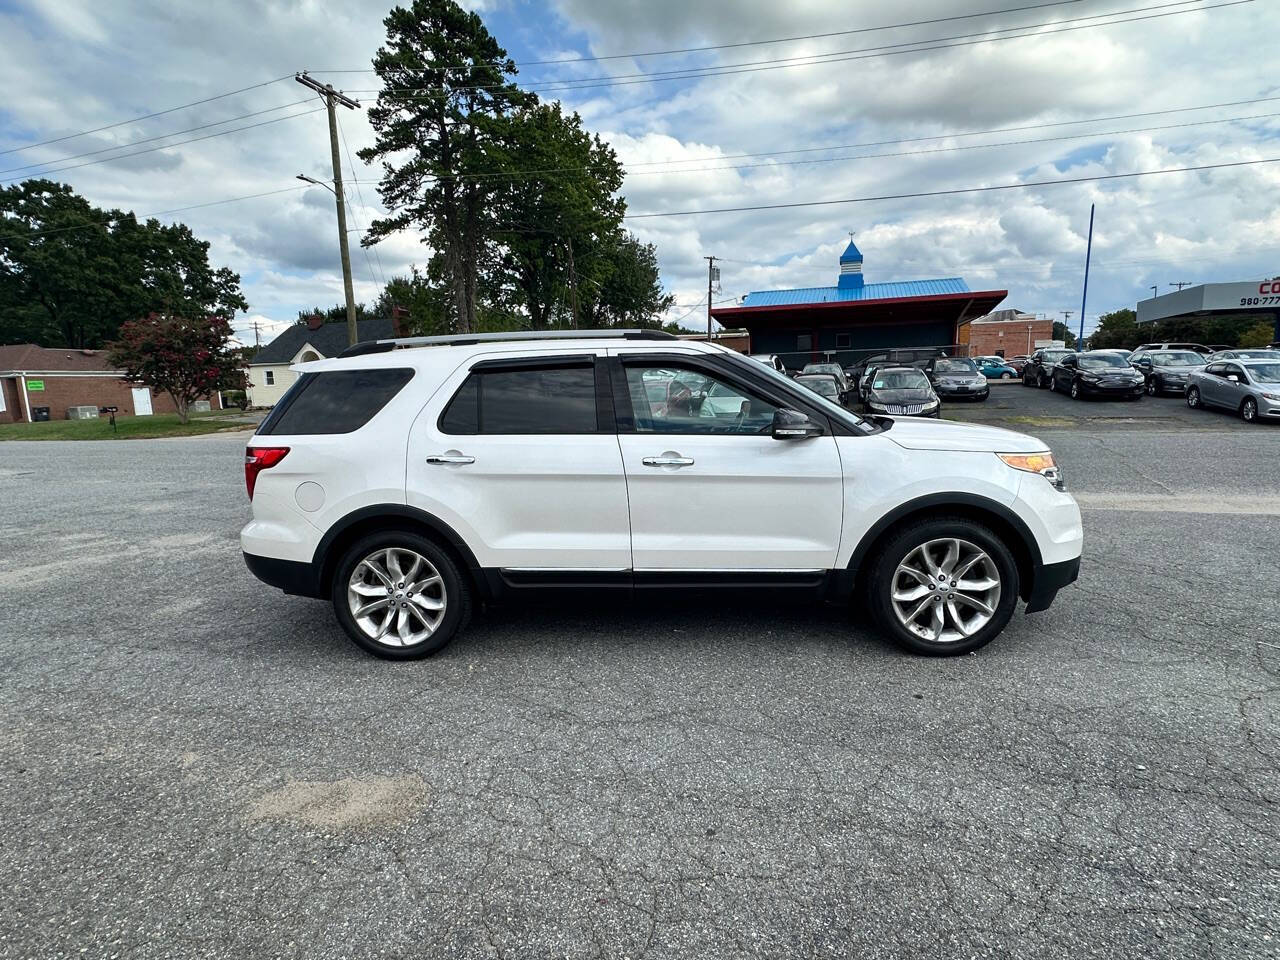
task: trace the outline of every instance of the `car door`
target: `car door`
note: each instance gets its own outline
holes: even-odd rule
[[[1241,366],[1235,363],[1224,364],[1221,382],[1221,405],[1233,410],[1238,409],[1249,392],[1248,380]],[[1229,380],[1232,376],[1236,377],[1235,381]]]
[[[634,353],[614,349],[618,361],[613,367],[618,434],[630,500],[633,563],[636,572],[783,571],[825,570],[834,565],[842,524],[843,478],[836,442],[831,435],[795,440],[775,440],[771,434],[774,412],[790,403],[785,393],[738,376],[709,360],[693,356]],[[716,384],[718,393],[738,396],[738,412],[728,416],[693,407],[681,391],[664,396],[653,384],[679,381],[688,372],[701,373]]]
[[[1077,366],[1076,356],[1065,356],[1056,364],[1050,368],[1051,374],[1055,381],[1056,388],[1068,392]]]
[[[409,504],[440,518],[460,534],[484,568],[559,571],[626,571],[631,565],[626,482],[615,431],[607,370],[600,352],[553,356],[498,354],[480,355],[454,372],[418,415],[409,434],[406,498]]]
[[[1209,364],[1199,376],[1195,376],[1194,383],[1199,389],[1202,403],[1209,406],[1218,406],[1224,404],[1223,395],[1225,382],[1223,378],[1226,364],[1219,362]]]

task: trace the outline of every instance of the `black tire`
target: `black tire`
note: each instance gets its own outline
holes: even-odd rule
[[[1160,396],[1161,392],[1159,382],[1157,378],[1153,376],[1148,381],[1146,385],[1146,394],[1152,396]]]
[[[1042,372],[1037,374],[1037,384],[1040,389],[1052,386],[1052,377],[1046,377]]]
[[[1019,600],[1020,583],[1017,565],[1011,551],[996,532],[983,524],[965,518],[944,516],[919,520],[909,524],[886,541],[871,561],[864,585],[864,595],[869,611],[883,632],[902,648],[915,654],[929,656],[953,656],[972,652],[986,645],[1003,630],[1011,618]],[[970,542],[985,551],[994,563],[1000,576],[1000,598],[990,621],[966,639],[950,642],[930,641],[912,632],[900,623],[893,607],[892,592],[897,569],[913,550],[930,540],[953,537]]]
[[[1194,409],[1200,408],[1201,404],[1200,392],[1197,387],[1192,386],[1187,389],[1185,397],[1186,404],[1189,408]]]
[[[1000,380],[1008,380],[1012,379],[1013,375],[1011,372],[1005,371],[1000,374]]]
[[[1070,390],[1070,397],[1074,400],[1082,400],[1083,396],[1079,386],[1079,382],[1073,380]]]
[[[1048,390],[1051,392],[1058,392],[1057,390],[1056,377],[1051,374],[1048,378]]]
[[[1242,403],[1240,409],[1240,414],[1243,420],[1248,423],[1254,423],[1258,422],[1258,413],[1257,402],[1252,397],[1248,397]]]
[[[331,599],[338,622],[356,644],[373,655],[390,660],[417,660],[431,655],[446,647],[470,620],[472,605],[469,582],[460,573],[452,557],[435,542],[419,534],[406,531],[382,531],[362,538],[348,548],[336,566],[330,591]],[[368,636],[360,629],[348,605],[347,585],[357,565],[380,548],[395,548],[414,551],[431,563],[440,576],[445,604],[444,614],[434,631],[425,640],[408,647],[380,642]]]

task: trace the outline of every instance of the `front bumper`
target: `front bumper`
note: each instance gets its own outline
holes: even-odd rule
[[[1025,611],[1027,614],[1043,611],[1051,605],[1060,589],[1076,581],[1079,574],[1080,556],[1072,559],[1052,564],[1041,565],[1034,571],[1032,584]]]
[[[1108,384],[1094,383],[1081,379],[1078,381],[1081,392],[1087,395],[1104,397],[1109,396],[1115,397],[1140,396],[1145,393],[1145,383],[1141,381],[1136,383],[1118,384],[1114,385]]]
[[[982,386],[952,386],[941,384],[935,384],[934,389],[936,394],[942,398],[984,400],[989,396],[990,388],[985,382]]]

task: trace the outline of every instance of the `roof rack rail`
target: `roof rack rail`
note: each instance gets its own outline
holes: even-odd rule
[[[430,346],[454,346],[487,343],[530,341],[546,341],[574,339],[673,340],[678,338],[674,335],[660,330],[638,329],[614,329],[610,330],[567,330],[525,331],[398,338],[360,342],[347,348],[338,356],[347,357],[390,351],[399,348]]]

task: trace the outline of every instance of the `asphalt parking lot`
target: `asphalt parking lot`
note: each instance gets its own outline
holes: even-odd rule
[[[368,658],[343,637],[323,604],[281,595],[250,578],[236,536],[247,515],[238,435],[157,441],[0,443],[6,521],[0,528],[0,821],[0,957],[790,957],[794,956],[1275,957],[1280,951],[1280,598],[1275,575],[1280,430],[1150,400],[1082,406],[1147,422],[1012,423],[1050,440],[1085,511],[1086,551],[1082,577],[1046,614],[1022,617],[980,654],[953,660],[911,659],[886,645],[846,611],[735,602],[714,607],[565,605],[493,610],[435,660],[395,665]],[[1059,417],[1071,400],[1009,385],[964,418]]]

